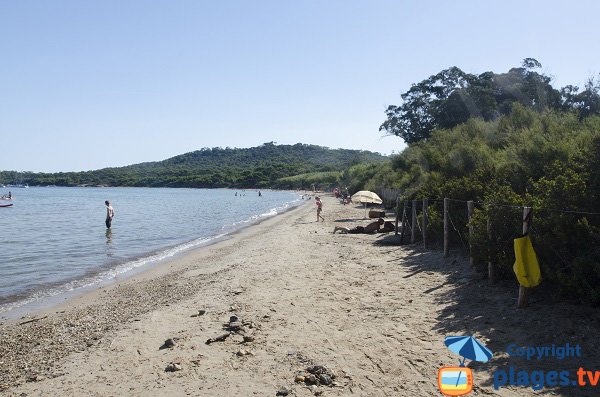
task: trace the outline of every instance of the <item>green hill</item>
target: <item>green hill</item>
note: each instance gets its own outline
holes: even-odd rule
[[[33,186],[38,185],[76,186],[81,185],[132,186],[161,187],[191,187],[206,188],[227,187],[246,188],[255,187],[292,188],[309,187],[305,183],[320,183],[314,177],[315,173],[322,173],[327,176],[320,184],[331,184],[331,173],[339,173],[356,164],[386,161],[388,158],[377,153],[356,150],[334,149],[313,145],[302,144],[288,145],[276,145],[271,142],[257,147],[241,149],[235,148],[205,148],[173,157],[162,161],[144,163],[121,167],[82,172],[52,173],[19,173],[12,171],[0,172],[0,183],[9,184],[16,180]],[[302,178],[303,174],[311,174],[312,178]]]

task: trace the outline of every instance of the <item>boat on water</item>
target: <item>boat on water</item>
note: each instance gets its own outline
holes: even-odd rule
[[[9,204],[0,204],[0,208],[6,208],[11,207],[14,205],[11,203]]]

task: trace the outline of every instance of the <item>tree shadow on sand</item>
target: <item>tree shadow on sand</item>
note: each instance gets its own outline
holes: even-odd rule
[[[471,362],[467,365],[474,370],[476,386],[494,387],[492,375],[496,370],[509,372],[509,367],[514,367],[515,371],[525,370],[529,375],[534,371],[570,371],[570,381],[577,380],[576,371],[581,367],[589,371],[600,370],[600,344],[597,340],[600,333],[600,314],[596,308],[560,302],[552,302],[547,293],[535,289],[531,291],[528,308],[517,309],[517,282],[508,279],[489,286],[484,274],[478,274],[470,269],[468,259],[461,256],[443,258],[442,251],[427,251],[411,246],[398,247],[400,255],[389,262],[405,267],[408,273],[404,278],[415,277],[426,277],[427,272],[436,272],[445,276],[445,281],[436,286],[428,286],[420,294],[434,297],[434,301],[440,305],[441,310],[436,310],[436,322],[435,330],[446,336],[475,336],[494,352],[492,360],[486,363]],[[570,357],[562,359],[555,357],[536,358],[510,357],[506,352],[508,345],[525,346],[564,346],[568,344],[581,346],[581,357]],[[598,389],[589,386],[583,387],[576,386],[550,387],[544,383],[544,394],[550,390],[557,396],[598,396]],[[533,394],[530,386],[513,386],[512,391]],[[397,241],[399,236],[388,236],[386,242]],[[373,242],[381,246],[381,240]]]

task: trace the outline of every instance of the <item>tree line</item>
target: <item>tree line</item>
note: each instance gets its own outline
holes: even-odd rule
[[[11,184],[16,181],[34,186],[79,186],[83,185],[92,186],[179,187],[204,188],[272,188],[307,189],[316,184],[321,187],[327,187],[331,180],[330,176],[325,179],[313,176],[317,173],[321,175],[335,175],[356,164],[386,161],[386,157],[379,154],[366,151],[328,148],[314,145],[301,144],[289,145],[277,145],[273,141],[253,148],[205,148],[161,161],[138,164],[123,167],[77,172],[42,173],[7,171],[0,172],[0,183]]]

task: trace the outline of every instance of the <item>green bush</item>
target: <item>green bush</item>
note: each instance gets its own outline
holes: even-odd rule
[[[453,248],[462,248],[466,243],[468,230],[465,200],[476,201],[472,224],[475,232],[469,237],[475,260],[483,265],[490,257],[500,276],[515,279],[512,270],[514,260],[513,240],[522,234],[523,206],[533,206],[533,221],[530,232],[542,269],[545,287],[563,297],[600,305],[600,214],[600,173],[600,117],[592,116],[580,121],[576,113],[537,112],[516,104],[511,112],[496,121],[486,122],[474,119],[448,130],[439,130],[432,132],[430,139],[411,145],[386,165],[394,175],[386,178],[403,191],[407,200],[430,198],[428,236],[432,244],[440,244],[443,237],[443,197],[455,199],[450,204],[450,213],[453,223],[450,227],[450,243]],[[493,233],[488,237],[487,226],[489,218]]]

